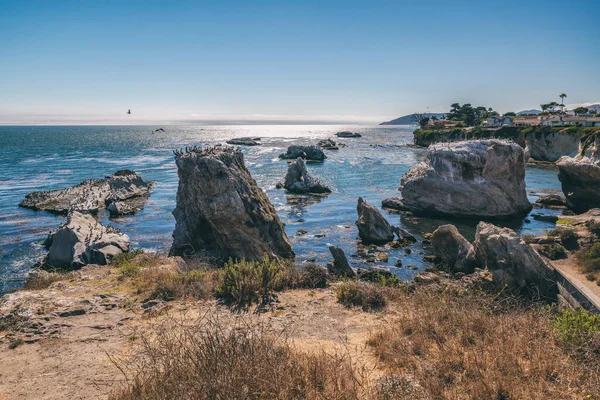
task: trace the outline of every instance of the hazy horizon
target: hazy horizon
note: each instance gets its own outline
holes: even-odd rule
[[[103,1],[49,3],[35,0],[28,2],[4,2],[0,7],[0,34],[5,40],[0,43],[0,125],[32,125],[214,123],[276,123],[375,124],[415,112],[447,112],[453,102],[487,106],[502,112],[539,108],[539,104],[559,100],[558,94],[567,93],[566,103],[600,102],[600,55],[593,37],[600,37],[600,26],[596,23],[600,2],[586,0],[564,1],[487,1],[369,2],[351,1],[255,2],[229,1],[225,2]]]

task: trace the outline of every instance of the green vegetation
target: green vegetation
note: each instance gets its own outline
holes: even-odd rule
[[[559,340],[570,349],[578,352],[600,353],[600,315],[593,314],[585,310],[581,309],[574,310],[568,309],[562,309],[554,319],[552,325],[556,329]]]
[[[32,271],[27,277],[25,281],[23,289],[26,290],[41,290],[47,288],[56,282],[70,280],[74,278],[75,274],[74,272],[66,272],[62,270],[49,271],[43,270],[39,270],[37,271]]]
[[[590,247],[581,251],[578,255],[582,265],[583,272],[596,272],[600,271],[600,242],[596,242]]]
[[[354,307],[361,307],[363,311],[376,311],[386,307],[387,301],[381,286],[371,283],[351,281],[346,281],[334,287],[334,290],[339,303],[349,308]]]
[[[499,114],[491,108],[487,108],[482,106],[474,107],[469,103],[461,105],[458,103],[451,104],[451,110],[447,115],[447,119],[455,121],[459,121],[463,123],[467,126],[477,126],[481,124],[483,120],[492,116],[496,116]]]
[[[545,256],[552,260],[564,259],[567,258],[567,255],[564,247],[558,244],[545,244],[540,247],[540,253]]]
[[[579,235],[573,229],[569,228],[555,228],[547,233],[547,237],[552,237],[558,239],[562,245],[566,248],[570,250],[574,250],[578,248],[578,243]]]

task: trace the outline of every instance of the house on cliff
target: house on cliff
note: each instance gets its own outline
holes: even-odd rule
[[[489,118],[484,122],[483,126],[486,127],[496,127],[509,126],[513,126],[513,117],[507,116],[493,116]]]

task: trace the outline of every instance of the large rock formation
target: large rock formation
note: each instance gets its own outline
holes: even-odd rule
[[[394,228],[390,225],[377,208],[366,203],[363,199],[359,197],[357,207],[358,219],[355,223],[358,228],[360,237],[363,243],[368,244],[381,244],[389,242],[394,239]]]
[[[44,244],[49,250],[44,262],[45,267],[67,268],[76,269],[88,264],[96,264],[105,265],[114,257],[129,250],[129,237],[113,227],[106,227],[97,222],[93,216],[76,211],[72,211],[67,218],[67,222],[54,232],[49,235]]]
[[[315,161],[323,161],[326,157],[322,149],[318,147],[314,146],[289,146],[286,153],[282,153],[279,157],[282,159],[292,159],[294,160],[298,158]]]
[[[317,178],[312,177],[308,172],[305,162],[302,158],[298,158],[297,160],[289,164],[287,173],[283,183],[278,184],[278,187],[282,187],[292,193],[301,193],[328,194],[332,191],[320,182]]]
[[[176,226],[173,235],[173,244],[170,251],[171,255],[202,254],[212,256],[224,262],[230,259],[262,260],[265,254],[277,259],[294,257],[294,252],[286,235],[283,226],[267,196],[257,185],[245,166],[242,152],[231,148],[210,148],[208,149],[191,149],[185,152],[176,152],[176,164],[178,169],[179,183],[176,208],[173,212],[176,220]]]
[[[568,206],[578,212],[584,212],[592,208],[600,207],[600,134],[594,134],[582,141],[580,152],[576,157],[562,157],[557,164],[559,169],[558,177],[561,182]]]
[[[500,289],[507,288],[521,291],[532,296],[539,296],[552,299],[556,298],[557,290],[553,267],[544,261],[542,257],[528,244],[521,239],[516,232],[508,228],[503,228],[484,222],[480,222],[477,227],[476,236],[474,244],[476,262],[479,267],[486,268],[492,272],[496,286]]]
[[[431,239],[432,250],[434,254],[443,265],[453,271],[468,273],[472,273],[475,268],[475,255],[473,246],[460,234],[457,228],[453,225],[448,224],[438,227],[433,233]]]
[[[429,146],[426,162],[420,163],[402,176],[401,183],[402,201],[405,207],[416,213],[427,214],[437,214],[460,217],[483,218],[506,218],[526,214],[532,207],[527,198],[525,186],[525,160],[523,148],[513,142],[492,139],[488,140],[461,142]]]
[[[102,179],[89,179],[73,187],[49,191],[38,191],[27,194],[25,199],[20,203],[21,207],[37,210],[43,210],[61,214],[66,214],[71,211],[80,211],[94,213],[114,202],[122,202],[131,210],[136,211],[140,209],[150,194],[150,189],[154,183],[144,181],[139,174],[128,170],[122,170]]]
[[[382,208],[390,210],[399,211],[408,211],[408,210],[401,199],[397,197],[391,197],[383,200],[382,201]]]

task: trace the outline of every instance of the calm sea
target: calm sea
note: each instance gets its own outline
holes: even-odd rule
[[[153,251],[168,252],[175,221],[171,214],[174,207],[178,180],[172,150],[193,145],[213,145],[234,137],[253,136],[262,137],[262,146],[243,148],[246,164],[260,187],[266,191],[283,222],[300,262],[313,258],[322,263],[330,260],[328,244],[340,245],[349,256],[356,253],[356,203],[359,196],[379,207],[382,199],[399,194],[397,190],[402,174],[424,157],[425,151],[404,146],[412,142],[412,127],[346,126],[318,125],[164,126],[166,132],[152,133],[158,126],[60,126],[0,127],[0,295],[22,285],[24,277],[32,264],[45,254],[41,242],[48,232],[64,222],[65,217],[18,208],[19,203],[30,191],[54,189],[74,185],[88,178],[99,178],[125,168],[137,171],[146,179],[158,182],[144,209],[135,215],[110,220],[106,212],[97,216],[102,223],[111,222],[130,236],[133,246]],[[331,137],[340,130],[349,130],[361,133],[364,137],[357,139],[340,139],[348,146],[337,151],[326,152],[328,158],[323,164],[309,164],[309,172],[329,184],[334,193],[324,198],[290,197],[274,186],[285,176],[287,164],[277,158],[291,144],[316,143],[319,139]],[[555,170],[527,168],[527,187],[532,201],[540,194],[561,189]],[[419,271],[408,268],[394,268],[395,259],[400,258],[404,264],[424,268],[422,248],[417,244],[409,256],[402,250],[389,251],[389,267],[403,279],[410,279]],[[445,221],[401,217],[393,214],[384,213],[391,223],[404,227],[418,236],[430,232]],[[536,234],[550,228],[552,224],[528,219],[509,224],[522,233]],[[459,227],[469,238],[473,236],[473,223],[460,223]],[[351,257],[354,266],[367,266],[360,258]],[[307,235],[297,236],[298,229],[308,231]],[[535,212],[553,213],[550,209]]]

